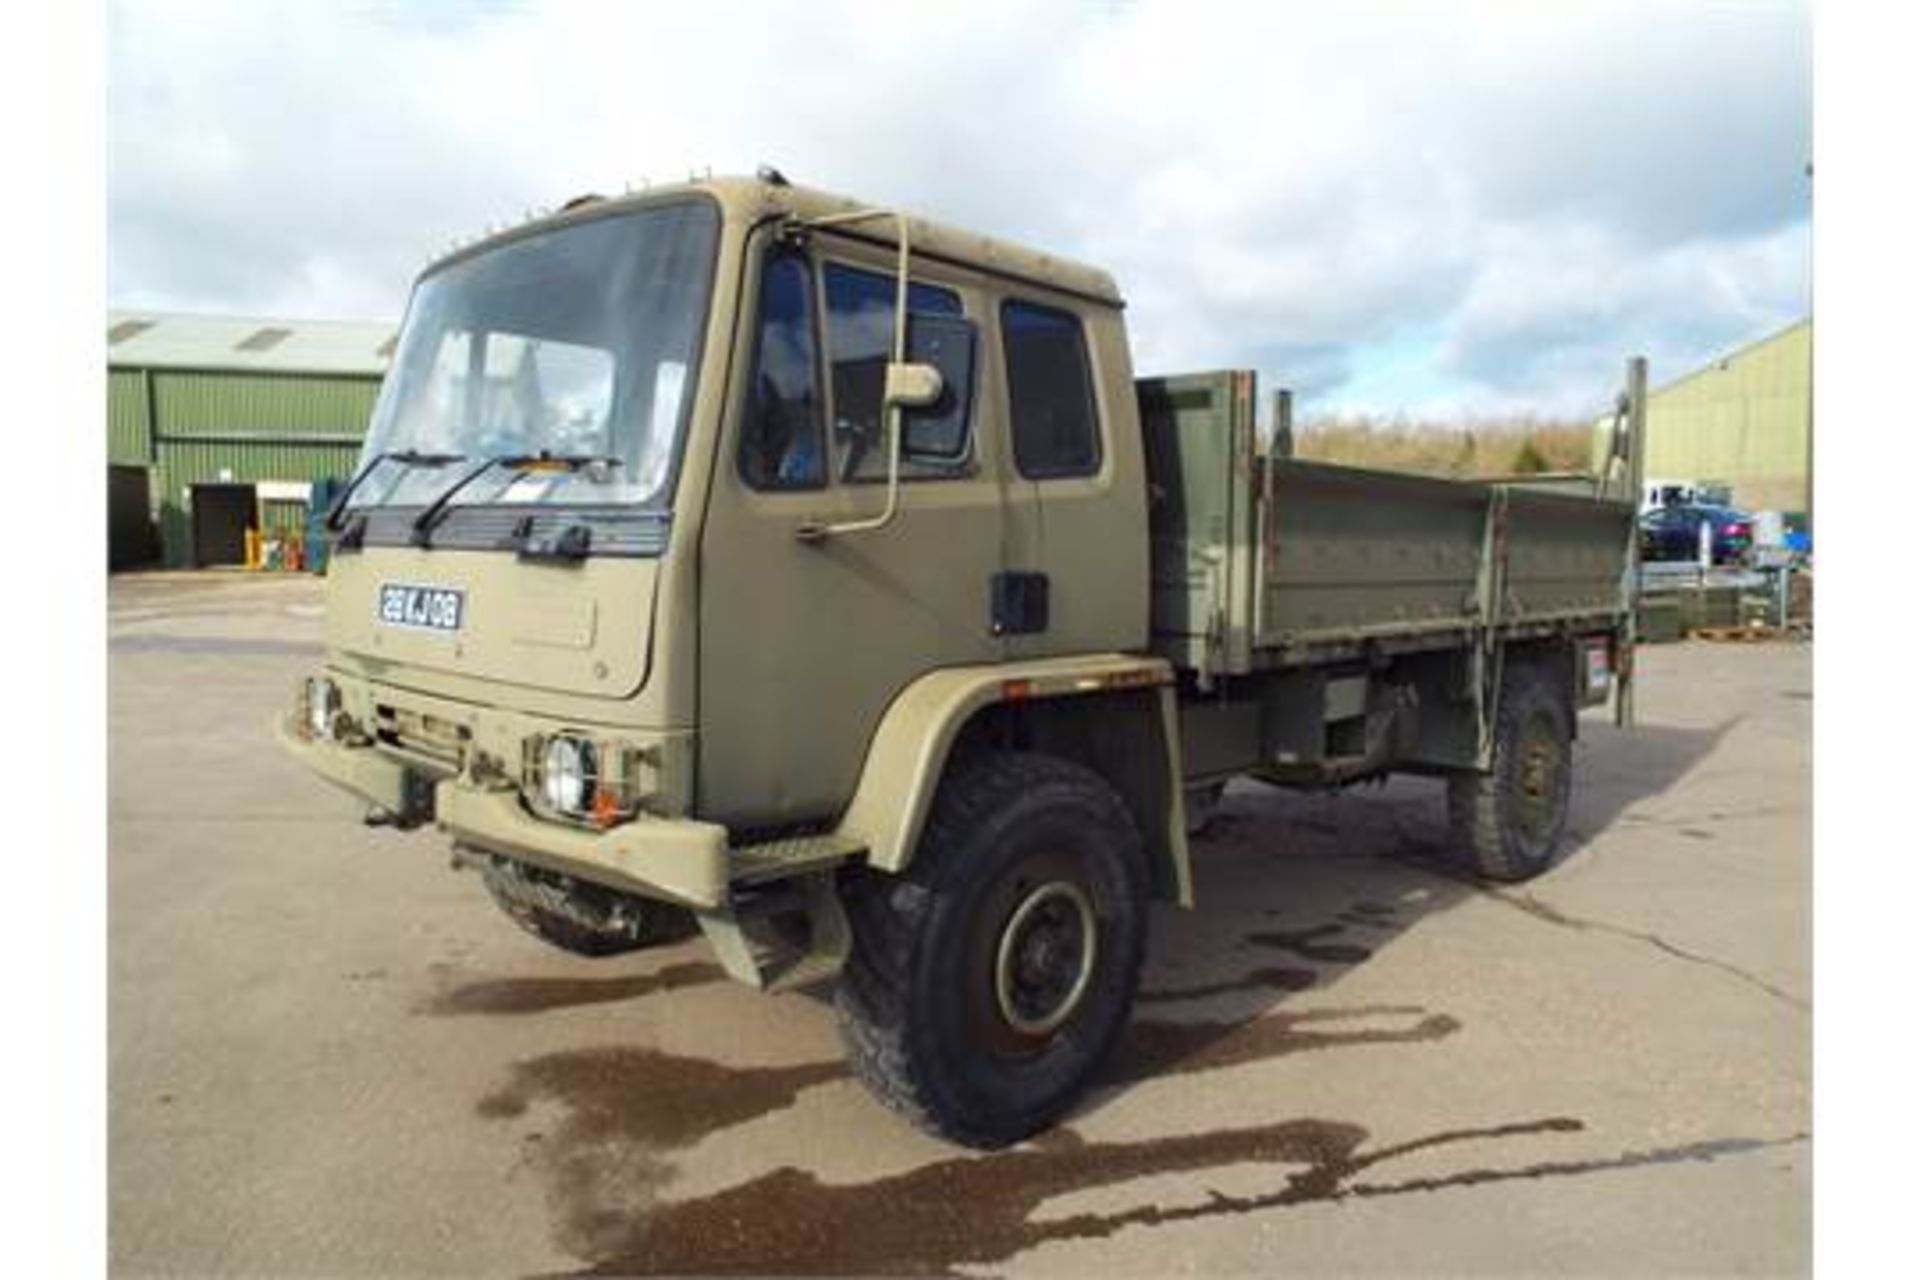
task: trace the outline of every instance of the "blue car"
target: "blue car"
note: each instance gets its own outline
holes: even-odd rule
[[[1709,523],[1712,528],[1711,560],[1715,564],[1740,564],[1747,560],[1753,541],[1753,522],[1749,514],[1732,508],[1699,504],[1674,504],[1650,511],[1640,518],[1640,548],[1642,561],[1697,561],[1700,556],[1702,526]]]

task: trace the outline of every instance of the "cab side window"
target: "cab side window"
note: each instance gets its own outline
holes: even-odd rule
[[[1079,318],[1071,312],[1017,299],[1008,299],[1002,304],[1000,319],[1005,354],[1013,451],[1018,471],[1029,480],[1094,475],[1101,465],[1098,423],[1084,335]]]
[[[760,490],[814,489],[824,486],[826,473],[813,319],[811,270],[804,255],[783,251],[769,255],[763,267],[753,376],[741,433],[739,470],[747,485]]]
[[[832,440],[837,474],[844,481],[884,480],[888,463],[882,408],[885,368],[892,351],[896,278],[828,261],[822,267],[833,412]],[[964,313],[958,294],[944,287],[909,281],[908,312],[958,317]],[[955,465],[939,465],[902,459],[902,476],[956,475],[966,462],[964,401],[959,408],[961,440]]]

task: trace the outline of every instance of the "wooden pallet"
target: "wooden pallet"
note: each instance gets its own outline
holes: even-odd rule
[[[1751,642],[1775,640],[1784,638],[1789,634],[1785,629],[1763,624],[1743,626],[1695,627],[1689,634],[1694,638],[1718,642]]]

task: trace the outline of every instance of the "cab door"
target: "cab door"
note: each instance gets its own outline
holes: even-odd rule
[[[942,412],[961,411],[964,445],[949,462],[902,462],[898,511],[883,528],[805,539],[801,527],[870,518],[885,507],[888,458],[879,401],[892,334],[895,279],[890,247],[818,231],[803,246],[783,242],[762,232],[749,261],[727,418],[701,537],[697,813],[740,830],[763,831],[831,820],[851,798],[873,733],[889,703],[915,678],[939,667],[994,661],[1002,649],[989,620],[991,580],[1005,565],[1001,459],[994,431],[980,429],[981,340],[966,386],[949,386]],[[962,268],[915,260],[908,310],[977,322],[989,304],[981,282]]]
[[[1145,648],[1147,644],[1149,569],[1142,449],[1130,362],[1118,310],[1110,306],[1011,288],[997,300],[995,315],[1013,483],[1030,494],[1036,536],[1026,550],[1025,576],[1038,577],[1048,603],[1041,624],[1018,640],[1014,656],[1035,657]]]

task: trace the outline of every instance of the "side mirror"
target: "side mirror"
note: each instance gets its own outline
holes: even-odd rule
[[[903,459],[938,466],[951,466],[965,461],[969,450],[968,418],[974,375],[976,328],[966,317],[928,313],[910,313],[907,338],[908,355],[916,364],[889,367],[889,392],[891,396],[894,369],[923,369],[933,375],[934,396],[918,402],[899,401],[903,409],[901,450]]]
[[[940,370],[932,365],[923,363],[890,363],[886,366],[883,400],[885,406],[889,408],[897,406],[904,409],[924,408],[935,404],[940,399],[944,386]]]

